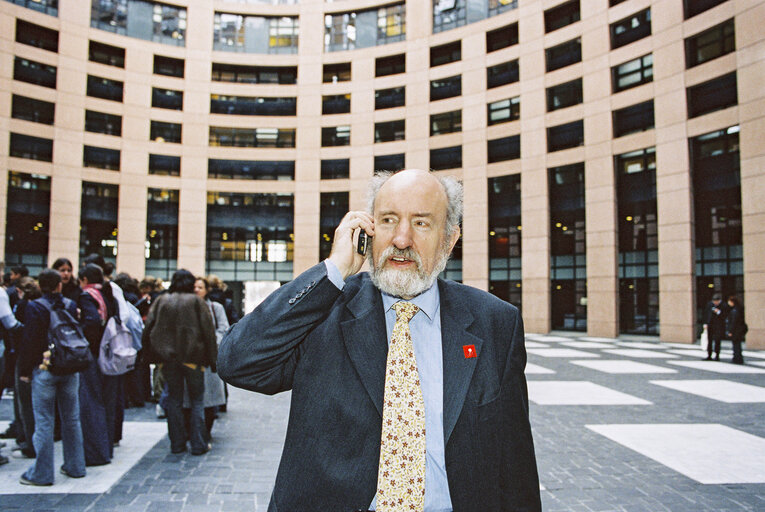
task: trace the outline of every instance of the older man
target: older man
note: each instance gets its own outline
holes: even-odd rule
[[[292,403],[286,441],[269,511],[324,511],[343,512],[372,509],[380,511],[537,511],[541,509],[524,373],[526,358],[522,321],[516,308],[482,291],[438,278],[459,236],[463,193],[457,181],[419,170],[409,170],[372,179],[369,212],[350,211],[337,227],[330,257],[279,289],[230,330],[219,348],[219,375],[235,386],[270,394],[292,389]],[[355,250],[360,230],[373,237],[370,274],[358,273],[366,259]]]

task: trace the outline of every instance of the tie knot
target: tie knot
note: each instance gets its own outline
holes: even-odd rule
[[[419,307],[414,304],[410,302],[400,301],[393,305],[392,307],[396,312],[396,321],[402,321],[409,322],[413,317],[419,310]]]

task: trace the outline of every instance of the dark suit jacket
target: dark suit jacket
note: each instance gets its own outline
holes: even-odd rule
[[[269,296],[261,305],[231,328],[221,343],[217,362],[220,376],[235,387],[271,394],[292,389],[290,417],[284,448],[269,511],[302,511],[347,512],[368,507],[376,492],[385,372],[388,343],[381,294],[365,273],[349,277],[342,292],[328,279],[324,263],[318,264]],[[516,308],[480,290],[439,279],[443,354],[445,463],[454,511],[541,511],[538,477],[528,414],[528,400],[524,370],[526,359],[522,321]],[[466,359],[462,346],[474,344],[478,357]]]

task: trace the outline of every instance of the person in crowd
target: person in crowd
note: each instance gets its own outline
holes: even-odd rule
[[[48,486],[54,484],[54,426],[55,404],[58,403],[62,424],[63,452],[64,460],[59,472],[74,479],[84,477],[86,472],[78,392],[80,374],[54,375],[47,370],[44,358],[48,343],[48,328],[50,324],[49,307],[64,307],[74,318],[78,317],[75,303],[61,295],[62,285],[60,274],[53,269],[46,269],[39,274],[38,281],[44,296],[30,302],[26,308],[24,336],[25,340],[19,354],[19,372],[21,380],[31,384],[35,424],[33,443],[37,456],[33,464],[20,478],[20,483],[27,485]]]
[[[192,455],[202,455],[212,448],[205,440],[204,409],[203,397],[204,391],[204,372],[216,370],[217,347],[214,323],[208,305],[194,293],[195,276],[187,270],[181,269],[173,273],[169,293],[159,296],[154,302],[145,323],[143,345],[148,351],[151,362],[162,363],[162,372],[168,387],[167,422],[172,454],[186,452],[186,439],[190,441]],[[182,409],[184,385],[188,391],[191,408],[189,436],[185,430]]]
[[[291,390],[291,409],[285,444],[269,509],[313,511],[373,509],[381,512],[407,510],[513,511],[536,512],[541,510],[538,475],[528,411],[528,397],[524,370],[526,362],[523,324],[518,309],[489,293],[454,282],[437,279],[461,233],[462,186],[454,179],[418,169],[377,176],[371,181],[369,211],[349,211],[337,227],[330,256],[274,292],[228,331],[221,343],[218,363],[221,377],[232,385],[268,394]],[[366,258],[358,252],[360,230],[373,239],[368,253],[371,272],[358,274]]]
[[[35,450],[33,444],[33,435],[35,427],[33,411],[32,390],[30,383],[20,378],[19,363],[18,358],[14,356],[13,368],[14,378],[14,421],[21,427],[16,438],[17,449],[12,450],[11,455],[17,458],[35,458]],[[32,301],[41,297],[42,293],[36,281],[29,276],[18,279],[16,289],[20,299],[14,307],[14,314],[20,322],[25,319],[27,306]],[[13,337],[16,355],[27,342],[24,336],[25,332],[19,332]]]
[[[124,408],[143,407],[147,390],[143,387],[144,381],[148,382],[147,378],[149,370],[148,363],[142,360],[142,355],[140,351],[136,361],[134,369],[126,373],[122,378],[124,389]],[[138,281],[126,273],[120,273],[115,277],[114,282],[122,289],[129,308],[134,306],[139,300],[141,293],[139,288]]]
[[[62,257],[55,260],[51,268],[59,272],[62,278],[62,294],[71,300],[77,302],[81,291],[82,291],[76,278],[73,274],[73,270],[74,268],[70,260]]]
[[[154,374],[152,374],[144,349],[142,349],[137,366],[140,367],[140,376],[142,389],[144,390],[143,401],[147,401],[157,403],[159,399],[163,382],[160,377],[160,372],[158,368],[154,368]],[[151,276],[147,276],[139,282],[140,295],[136,306],[143,320],[145,321],[154,299],[163,291],[161,281]],[[157,404],[158,417],[165,417],[164,412]]]
[[[217,417],[218,407],[225,404],[226,400],[223,382],[215,371],[205,371],[204,380],[205,385],[203,398],[206,433],[205,440],[211,442],[211,433],[214,421]],[[204,301],[210,310],[215,328],[217,345],[219,343],[229,326],[223,305],[205,298],[210,288],[207,279],[203,277],[197,277],[194,286],[194,293]],[[187,391],[184,397],[184,413],[188,418],[190,403]]]
[[[15,288],[19,280],[23,277],[29,277],[29,271],[27,267],[23,265],[19,265],[11,268],[10,273],[11,286],[7,289],[10,301],[11,307],[13,307],[18,300],[18,294],[16,294]]]
[[[13,337],[23,329],[23,323],[18,321],[13,312],[10,301],[9,290],[16,296],[15,289],[7,288],[0,291],[0,334],[3,336],[0,339],[0,397],[6,385],[12,386],[13,376],[13,371],[9,368],[8,372],[6,372],[6,352],[13,350]],[[19,422],[13,421],[6,430],[0,433],[0,438],[5,439],[16,439],[22,428]],[[6,373],[10,374],[8,376],[10,380],[6,381]]]
[[[95,359],[90,366],[80,374],[79,396],[80,400],[82,429],[85,436],[85,458],[87,466],[96,466],[110,463],[113,456],[113,448],[116,429],[116,416],[118,385],[117,377],[105,375],[101,372],[97,361],[100,350],[100,344],[106,322],[113,316],[119,314],[117,302],[113,295],[111,286],[105,283],[101,266],[91,263],[81,268],[78,275],[82,291],[79,297],[78,306],[80,310],[80,322]]]
[[[239,312],[234,304],[233,297],[233,293],[223,281],[217,276],[212,274],[207,277],[210,289],[208,293],[208,297],[211,301],[216,302],[224,306],[229,324],[232,325],[236,323],[240,317]]]
[[[733,356],[731,362],[734,364],[744,365],[744,361],[742,353],[742,343],[744,340],[747,329],[745,321],[744,308],[740,299],[735,294],[728,297],[727,303],[729,308],[729,312],[727,316],[725,328],[727,337],[732,340],[733,350]]]
[[[722,303],[722,295],[719,293],[715,293],[707,304],[704,311],[703,327],[707,329],[708,338],[707,353],[706,360],[712,360],[712,355],[714,350],[716,362],[720,360],[721,341],[725,336],[725,326],[728,309],[727,305]]]

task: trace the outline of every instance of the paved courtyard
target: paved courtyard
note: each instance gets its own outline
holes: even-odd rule
[[[745,352],[746,366],[703,361],[699,346],[661,344],[651,339],[610,339],[581,336],[528,334],[527,339],[530,407],[545,511],[712,512],[765,510],[765,352]],[[213,452],[200,457],[170,454],[164,419],[157,420],[152,407],[126,410],[125,435],[111,465],[90,469],[87,478],[75,480],[57,474],[56,485],[48,488],[31,488],[18,484],[18,478],[29,462],[15,459],[0,468],[0,511],[15,511],[265,511],[278,464],[289,408],[289,394],[268,397],[232,389],[228,411],[215,423]],[[12,414],[11,401],[6,394],[0,402],[0,430],[5,428]],[[724,348],[723,361],[731,359],[729,347]],[[57,464],[61,461],[59,442]]]

